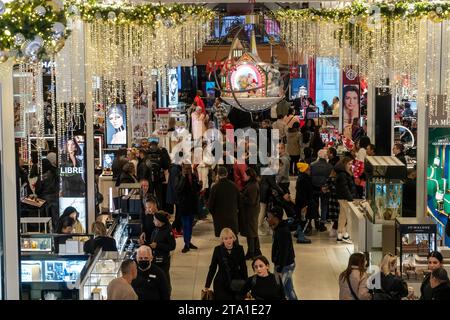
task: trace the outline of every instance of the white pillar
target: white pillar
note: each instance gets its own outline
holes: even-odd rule
[[[18,300],[20,296],[19,265],[19,245],[17,201],[18,197],[16,193],[17,186],[16,181],[16,159],[14,129],[13,90],[13,62],[9,61],[0,65],[0,120],[1,186],[1,198],[2,230],[0,230],[0,236],[3,236],[3,248],[0,247],[0,251],[3,250],[3,265],[0,266],[0,270],[4,272],[3,276],[5,288],[5,295],[3,298],[10,300]]]

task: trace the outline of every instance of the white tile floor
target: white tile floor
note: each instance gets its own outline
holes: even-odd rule
[[[346,266],[348,258],[353,246],[346,244],[337,244],[335,238],[328,238],[328,232],[312,235],[312,244],[294,244],[296,256],[296,267],[293,278],[296,292],[299,298],[305,300],[332,300],[338,298],[338,275]],[[177,238],[177,248],[173,253],[170,273],[173,286],[172,299],[191,299],[196,300],[200,299],[201,290],[204,286],[210,262],[214,247],[220,243],[218,238],[214,237],[212,220],[209,216],[207,220],[199,221],[194,229],[192,242],[200,248],[196,250],[192,250],[187,253],[181,253],[183,242],[182,238]],[[271,253],[271,235],[261,238],[261,248],[264,255],[270,259]],[[246,248],[246,239],[239,236],[239,242]],[[249,260],[248,265],[249,275],[253,274]]]

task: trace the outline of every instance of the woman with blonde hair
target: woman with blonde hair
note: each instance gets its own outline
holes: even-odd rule
[[[244,251],[243,247],[235,242],[237,238],[233,231],[229,228],[223,228],[220,234],[221,244],[215,247],[208,273],[204,290],[205,292],[209,290],[211,284],[213,281],[214,295],[214,300],[237,300],[242,299],[241,292],[248,275]]]
[[[373,300],[400,300],[408,295],[408,287],[406,282],[400,276],[397,271],[397,257],[389,253],[384,256],[380,264],[379,279],[377,274],[375,281],[375,288],[373,294]]]

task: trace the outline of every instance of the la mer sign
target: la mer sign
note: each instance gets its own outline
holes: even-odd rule
[[[447,95],[427,95],[426,103],[429,116],[429,127],[450,127],[450,106],[447,102]]]

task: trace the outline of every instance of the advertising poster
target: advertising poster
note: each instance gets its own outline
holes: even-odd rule
[[[445,235],[445,229],[450,211],[450,128],[430,128],[429,131],[428,157],[427,170],[427,198],[428,210],[433,218],[437,222],[438,232],[442,237],[445,237],[445,243],[446,245],[450,244],[450,238]]]
[[[172,68],[168,70],[168,81],[169,93],[168,91],[169,106],[170,106],[174,107],[178,105],[178,99],[179,79],[178,74],[176,68]]]
[[[149,99],[148,91],[144,89],[141,84],[134,92],[133,105],[133,110],[131,122],[133,127],[132,135],[134,140],[145,138],[149,136],[149,122],[150,118]]]
[[[352,124],[353,118],[360,118],[360,91],[358,71],[352,66],[349,66],[343,70],[343,90],[341,106],[342,106],[341,117],[343,123],[342,127],[345,133],[347,127]]]
[[[60,216],[68,206],[72,206],[76,208],[79,213],[79,220],[86,231],[86,192],[85,147],[85,140],[84,136],[78,135],[64,141],[62,154],[61,154],[60,177],[60,195],[59,204]]]
[[[106,113],[106,120],[107,124],[106,129],[106,144],[109,146],[127,146],[127,126],[126,105],[122,104],[108,106]]]

